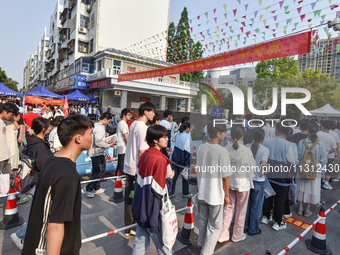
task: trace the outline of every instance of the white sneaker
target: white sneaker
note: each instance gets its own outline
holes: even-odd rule
[[[21,239],[17,236],[15,232],[11,234],[10,237],[17,247],[21,250],[23,249],[23,243]]]
[[[234,240],[235,239],[231,239],[232,241],[232,242],[236,243],[237,242],[244,241],[246,238],[246,234],[244,233],[242,237],[238,239]]]
[[[274,230],[278,231],[283,230],[287,228],[287,226],[286,222],[283,221],[279,224],[276,222],[275,221],[272,227]]]
[[[228,237],[221,237],[223,238],[219,238],[218,241],[220,243],[222,243],[230,240],[229,239]]]
[[[88,198],[94,198],[95,195],[91,192],[86,190],[86,187],[84,187],[83,192]]]
[[[288,214],[283,214],[283,217],[287,219],[288,218],[292,217],[292,213],[291,212]]]
[[[92,192],[94,194],[101,194],[105,192],[105,189],[101,188]]]
[[[261,222],[261,223],[266,224],[267,224],[274,219],[272,217],[271,215],[269,219],[265,216],[263,216]]]
[[[323,189],[331,190],[334,188],[328,183],[329,184],[324,183],[322,186]]]

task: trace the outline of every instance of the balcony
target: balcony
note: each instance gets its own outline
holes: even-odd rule
[[[63,25],[66,20],[67,20],[69,15],[68,16],[68,11],[69,9],[68,8],[64,8],[64,9],[60,16],[61,24]]]

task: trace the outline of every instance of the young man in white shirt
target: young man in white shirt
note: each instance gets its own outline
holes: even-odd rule
[[[0,145],[1,143],[0,150],[0,173],[4,174],[11,173],[11,165],[9,161],[10,157],[10,151],[8,145],[9,144],[7,132],[6,123],[3,121],[6,120],[10,121],[13,117],[18,115],[19,111],[18,107],[14,104],[10,103],[3,103],[5,104],[0,104]]]
[[[100,118],[98,122],[94,126],[93,133],[94,139],[91,147],[88,151],[88,156],[91,157],[92,164],[92,168],[91,179],[98,179],[102,178],[106,171],[105,148],[113,147],[115,143],[111,141],[106,142],[105,139],[106,136],[105,127],[109,122],[112,118],[111,114],[105,112]],[[100,194],[106,191],[100,187],[100,181],[94,181],[96,182],[91,182],[84,188],[84,192],[89,198],[93,198],[95,194]]]
[[[132,116],[130,109],[126,108],[121,111],[121,120],[118,124],[117,126],[117,130],[116,135],[117,133],[117,146],[118,162],[116,172],[116,176],[118,172],[122,174],[123,168],[126,149],[126,144],[128,140],[129,128],[127,124],[127,122],[131,120]],[[109,201],[114,202],[114,198],[110,196]]]
[[[168,133],[168,145],[167,147],[162,149],[162,153],[168,157],[169,157],[169,155],[171,144],[171,134],[172,130],[173,114],[171,110],[165,110],[164,113],[164,118],[165,119],[161,120],[160,125],[164,126],[167,129]]]
[[[132,201],[134,190],[134,186],[135,178],[137,170],[137,165],[140,157],[149,147],[145,139],[146,135],[147,128],[146,124],[148,121],[152,121],[155,115],[155,105],[149,102],[146,102],[139,107],[139,118],[133,122],[130,128],[126,148],[124,163],[124,172],[126,176],[125,197],[124,212],[124,216],[125,226],[133,224],[134,220],[132,214]],[[125,233],[126,236],[135,235],[135,230],[127,230]]]
[[[332,186],[329,184],[331,176],[333,173],[334,168],[332,163],[333,163],[335,157],[335,153],[337,148],[336,139],[329,133],[331,126],[331,122],[329,121],[323,121],[321,125],[321,129],[322,130],[317,133],[318,139],[324,143],[328,155],[327,156],[327,169],[325,175],[325,181],[322,187],[324,189],[332,190]]]

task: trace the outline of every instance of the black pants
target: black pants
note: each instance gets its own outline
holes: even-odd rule
[[[104,154],[99,156],[91,157],[92,165],[92,170],[91,179],[97,179],[101,178],[105,175],[106,169],[106,163]],[[100,188],[100,182],[98,181],[94,181],[96,182],[91,182],[87,184],[86,189],[88,191],[92,191],[99,190]]]
[[[118,154],[118,161],[117,165],[116,174],[116,176],[118,172],[120,173],[124,172],[123,171],[124,162],[125,154]]]
[[[132,200],[131,191],[134,191],[135,178],[136,177],[128,174],[125,174],[126,178],[125,191],[125,196],[124,213],[124,217],[125,227],[134,223],[134,220],[132,212]],[[130,230],[129,230],[124,231],[129,234]]]
[[[267,217],[268,219],[270,216],[270,212],[273,208],[273,220],[279,224],[281,223],[285,207],[285,204],[288,198],[289,188],[289,186],[283,186],[272,183],[271,184],[272,187],[276,193],[276,195],[268,198],[264,200],[263,209],[263,215]]]
[[[175,172],[175,174],[173,178],[171,191],[169,195],[175,195],[176,187],[177,180],[180,175],[180,172],[184,169],[182,168],[177,166],[173,164],[172,163],[172,168]],[[182,195],[189,195],[189,181],[182,178]]]

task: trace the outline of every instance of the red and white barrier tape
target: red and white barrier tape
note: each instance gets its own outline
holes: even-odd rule
[[[81,184],[89,183],[91,182],[100,181],[112,179],[116,179],[118,177],[116,176],[111,176],[113,177],[108,177],[104,178],[96,179],[86,181],[82,181]],[[123,175],[119,177],[121,177],[122,178],[126,176],[124,175]]]
[[[101,234],[87,238],[83,239],[82,242],[83,243],[89,242],[95,240],[111,235],[127,230],[137,226],[137,223],[124,227],[117,229]],[[177,208],[176,213],[183,211],[184,211],[189,207],[183,207],[185,208],[178,209]]]
[[[300,240],[311,230],[314,228],[315,224],[321,220],[323,218],[319,217],[305,230],[295,239],[279,253],[278,254],[278,255],[282,255],[286,253],[289,250]],[[326,215],[331,211],[338,205],[340,204],[340,200],[339,200],[331,207],[325,212],[325,216]]]

